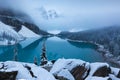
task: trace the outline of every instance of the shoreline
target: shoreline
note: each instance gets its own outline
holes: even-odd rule
[[[120,57],[119,56],[117,57],[116,57],[112,54],[111,54],[109,50],[105,49],[103,45],[96,43],[95,43],[91,41],[84,41],[78,40],[66,39],[67,41],[80,42],[89,43],[97,46],[97,49],[95,49],[96,51],[102,54],[103,54],[103,56],[106,60],[106,62],[111,62],[109,63],[116,65],[114,66],[120,68],[120,61],[119,61],[116,59]]]

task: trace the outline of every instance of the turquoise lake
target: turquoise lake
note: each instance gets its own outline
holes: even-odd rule
[[[59,37],[51,37],[49,38],[44,38],[36,39],[34,38],[28,39],[24,41],[19,44],[12,46],[0,46],[0,61],[4,61],[13,60],[14,54],[14,48],[17,47],[18,53],[18,61],[25,62],[32,62],[30,63],[34,62],[34,57],[37,57],[38,62],[40,61],[40,57],[42,46],[45,40],[47,53],[47,58],[50,60],[55,60],[59,58],[69,58],[80,59],[90,62],[103,62],[104,60],[101,54],[99,53],[95,50],[96,46],[91,44],[78,42],[73,42],[58,38]]]

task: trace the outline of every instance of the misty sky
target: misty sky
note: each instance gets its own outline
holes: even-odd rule
[[[40,28],[50,31],[48,30],[63,30],[76,31],[90,29],[104,27],[108,26],[112,26],[116,25],[119,26],[120,24],[120,0],[0,0],[0,6],[5,7],[10,7],[13,9],[22,11],[26,13],[31,16],[31,17],[36,24],[40,26]],[[47,10],[54,10],[57,12],[60,17],[55,19],[46,20],[41,18],[40,9],[42,7],[43,7]]]

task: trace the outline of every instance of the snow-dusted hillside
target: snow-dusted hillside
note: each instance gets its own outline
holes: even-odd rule
[[[41,36],[35,33],[31,30],[26,27],[27,26],[22,26],[22,27],[19,32],[16,32],[13,28],[13,27],[5,24],[1,22],[0,23],[0,45],[12,45],[21,41],[25,39],[26,38],[40,37]]]
[[[17,32],[12,29],[12,27],[5,24],[1,22],[0,23],[0,45],[14,44],[17,42],[21,41],[22,39],[23,41],[23,37],[17,33]]]
[[[41,36],[37,34],[32,31],[26,27],[24,26],[22,26],[22,28],[18,33],[27,38],[34,37],[39,37]]]

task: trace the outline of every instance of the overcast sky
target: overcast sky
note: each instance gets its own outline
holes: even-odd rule
[[[32,18],[36,24],[40,26],[40,28],[47,30],[72,30],[70,31],[82,30],[91,29],[101,27],[117,25],[119,26],[120,24],[120,0],[0,0],[0,5],[3,6],[11,7],[17,10],[20,10],[25,12],[32,17]],[[42,7],[43,7],[47,10],[55,10],[60,16],[59,18],[55,19],[47,20],[41,19],[39,12],[39,8]]]

